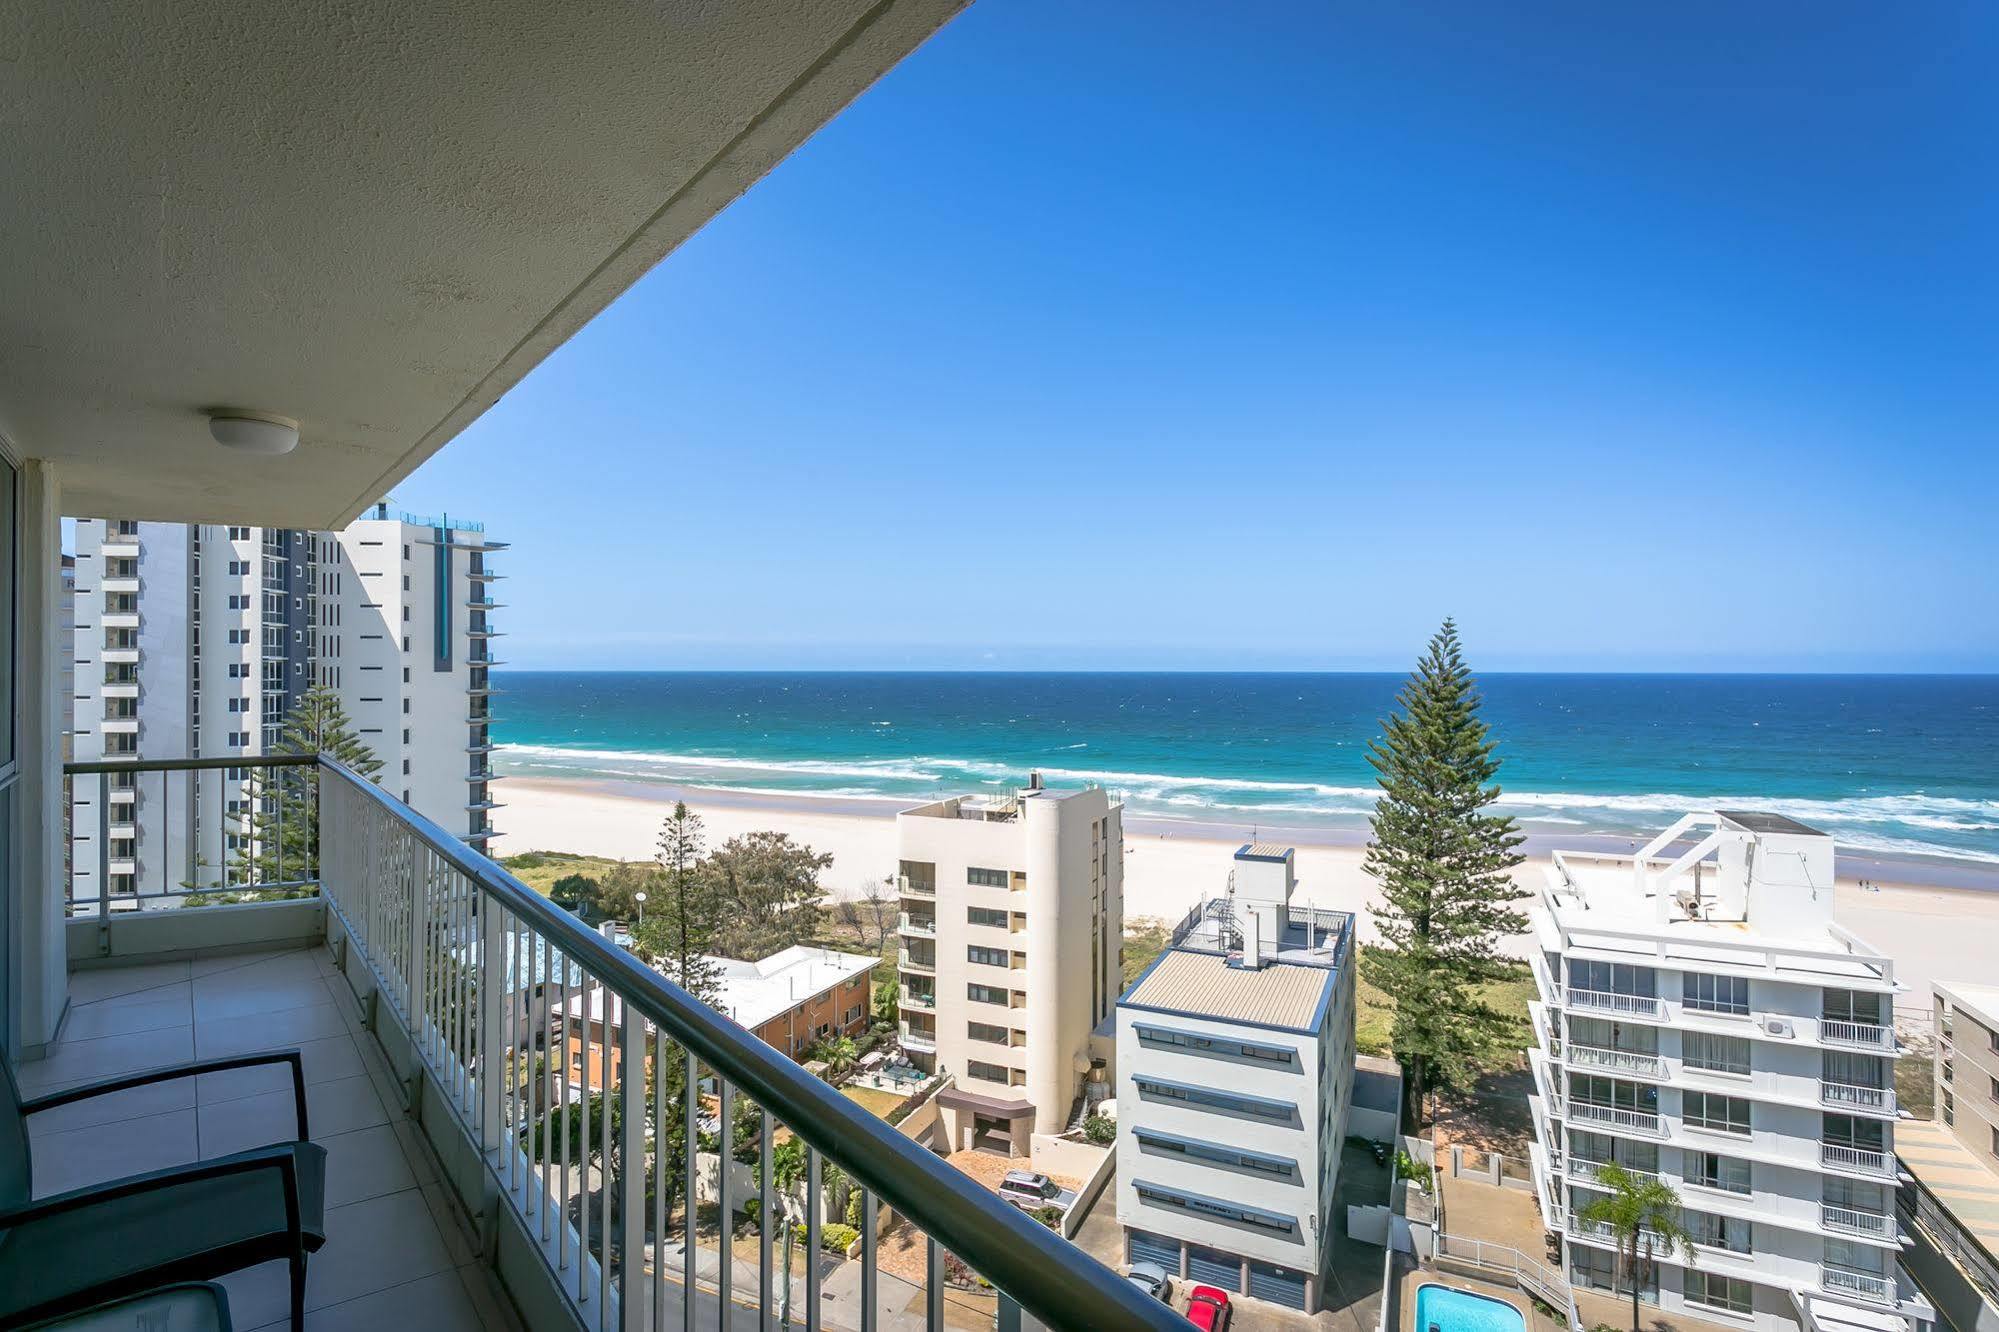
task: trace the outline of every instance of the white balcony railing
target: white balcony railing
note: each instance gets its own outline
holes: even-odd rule
[[[899,920],[899,931],[904,934],[926,937],[934,937],[936,933],[936,922],[934,917],[923,917],[913,916],[907,913],[901,913]]]
[[[1820,1024],[1820,1039],[1828,1044],[1883,1051],[1893,1051],[1896,1043],[1892,1027],[1875,1024],[1823,1018]]]
[[[1892,1177],[1894,1173],[1893,1156],[1888,1152],[1821,1141],[1821,1163],[1828,1167],[1883,1177]]]
[[[1568,1103],[1568,1115],[1573,1121],[1600,1124],[1633,1132],[1664,1137],[1661,1117],[1657,1113],[1572,1100]]]
[[[1598,1170],[1605,1165],[1615,1164],[1632,1176],[1640,1179],[1655,1180],[1659,1178],[1658,1171],[1637,1168],[1618,1162],[1604,1162],[1574,1158],[1568,1160],[1567,1174],[1570,1179],[1583,1184],[1601,1186]]]
[[[1572,986],[1565,990],[1567,1008],[1659,1020],[1663,1017],[1663,1002],[1656,997],[1576,988]]]
[[[445,1178],[463,1206],[486,1208],[484,1224],[509,1262],[533,1264],[540,1325],[653,1332],[714,1322],[714,1311],[741,1304],[735,1323],[775,1313],[772,1253],[796,1216],[809,1255],[822,1249],[825,1164],[836,1164],[859,1194],[858,1301],[875,1308],[878,1207],[893,1207],[925,1254],[930,1291],[942,1294],[947,1251],[995,1286],[1002,1316],[1015,1304],[1047,1325],[1185,1329],[1179,1317],[710,1006],[704,1004],[441,828],[335,761],[308,756],[66,764],[82,803],[113,779],[255,781],[283,808],[316,824],[316,838],[272,837],[271,849],[305,843],[279,873],[181,889],[180,918],[227,920],[193,898],[227,901],[260,894],[322,898],[327,942],[377,1034],[426,1112],[421,1129],[456,1166]],[[758,1110],[754,1139],[763,1168],[749,1184],[723,1170],[713,1200],[700,1197],[699,1126],[708,1115],[729,1126],[745,1100]],[[693,1218],[707,1200],[727,1219],[759,1200],[749,1261],[727,1240],[705,1245],[692,1224],[668,1240],[671,1213]],[[825,1263],[806,1263],[790,1317],[805,1326],[826,1326]],[[775,1135],[785,1131],[804,1146],[796,1188],[776,1180]],[[82,898],[71,888],[70,912],[107,918],[138,899]],[[72,865],[102,835],[93,819],[73,831]],[[942,1298],[931,1298],[928,1327],[942,1328]],[[683,1285],[674,1267],[702,1278]]]
[[[1820,1217],[1822,1228],[1843,1233],[1884,1238],[1892,1238],[1894,1227],[1893,1217],[1873,1212],[1839,1206],[1822,1201]]]
[[[1566,1048],[1566,1061],[1572,1065],[1659,1078],[1665,1075],[1664,1060],[1658,1054],[1570,1043]]]
[[[1893,1092],[1885,1088],[1821,1080],[1821,1102],[1826,1106],[1844,1109],[1851,1108],[1874,1111],[1890,1111],[1893,1107]]]
[[[921,1031],[905,1027],[899,1033],[900,1043],[907,1049],[922,1052],[933,1052],[937,1049],[935,1031]]]
[[[1820,1266],[1820,1287],[1827,1292],[1852,1295],[1885,1303],[1892,1302],[1894,1297],[1894,1283],[1892,1278],[1883,1274],[1867,1272],[1823,1262]]]

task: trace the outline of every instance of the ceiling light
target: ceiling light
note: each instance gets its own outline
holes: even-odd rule
[[[279,455],[291,452],[299,441],[298,421],[269,414],[225,409],[209,412],[210,433],[217,443],[243,452],[264,455]]]

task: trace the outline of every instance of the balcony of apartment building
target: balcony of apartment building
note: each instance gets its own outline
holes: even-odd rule
[[[937,922],[934,914],[903,912],[898,917],[898,933],[906,937],[935,938]]]
[[[27,1096],[143,1072],[156,1084],[30,1116],[38,1192],[81,1190],[158,1170],[213,1172],[219,1152],[300,1138],[324,1151],[324,1196],[286,1195],[323,1216],[324,1241],[292,1278],[283,1262],[235,1272],[205,1249],[242,1329],[276,1324],[658,1328],[773,1319],[827,1325],[829,1281],[853,1277],[840,1311],[858,1327],[943,1323],[946,1251],[1001,1291],[1003,1324],[1017,1305],[1051,1327],[1176,1327],[1177,1315],[521,884],[477,850],[331,760],[186,756],[125,747],[123,761],[63,765],[58,676],[61,515],[116,513],[102,555],[140,560],[139,521],[339,530],[464,429],[561,343],[942,24],[961,0],[839,0],[808,6],[600,6],[552,38],[538,8],[503,0],[499,13],[362,3],[335,26],[216,14],[232,41],[188,40],[185,15],[131,7],[87,11],[66,1],[10,51],[24,123],[9,140],[8,178],[34,219],[11,229],[8,297],[23,354],[0,366],[9,611],[1,620],[15,712],[0,773],[0,903],[11,960],[0,976],[0,1043]],[[0,1323],[14,1322],[30,1275],[78,1302],[106,1289],[86,1268],[175,1240],[175,1227],[122,1220],[101,1197],[64,1194],[63,1208],[103,1220],[41,1271],[0,1278]],[[723,1170],[704,1197],[695,1124],[757,1105],[762,1158],[784,1133],[806,1150],[797,1186]],[[836,1165],[860,1190],[860,1255],[836,1272],[808,1262],[789,1300],[768,1257],[797,1218],[818,1252],[826,1171]],[[101,855],[121,806],[142,824],[158,781],[180,835],[138,839],[137,875],[72,875],[70,835]],[[211,786],[293,775],[286,797],[253,808],[313,821],[312,840],[244,827]],[[882,1207],[907,1227],[930,1281],[892,1287],[873,1262]],[[755,1260],[674,1221],[708,1207],[744,1226]],[[105,624],[104,663],[138,664],[137,626]],[[67,780],[96,779],[102,800],[62,818]],[[612,1006],[624,1020],[595,1028],[568,1020],[572,1002]],[[284,1062],[179,1076],[192,1062],[262,1055]],[[547,1071],[581,1043],[580,1087]],[[131,255],[164,236],[174,262],[133,265]],[[494,694],[483,650],[472,661],[470,697]],[[473,552],[470,600],[501,578]],[[504,202],[491,192],[491,162],[509,164]],[[0,1264],[23,1251],[16,1210]],[[201,799],[174,800],[172,781],[203,783]],[[472,806],[491,809],[476,762]]]
[[[917,973],[906,973],[899,978],[899,1005],[903,1010],[934,1013],[936,1008],[936,995],[933,976]]]

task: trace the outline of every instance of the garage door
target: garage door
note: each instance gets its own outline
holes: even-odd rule
[[[1249,1293],[1252,1297],[1288,1307],[1303,1310],[1306,1306],[1307,1274],[1264,1263],[1252,1261],[1250,1265]]]
[[[1164,1267],[1170,1275],[1177,1277],[1180,1271],[1180,1241],[1138,1230],[1132,1230],[1130,1234],[1131,1258],[1132,1263],[1154,1262]]]
[[[1189,1276],[1195,1282],[1217,1286],[1227,1291],[1236,1292],[1240,1290],[1241,1272],[1240,1259],[1232,1254],[1200,1246],[1189,1246]]]

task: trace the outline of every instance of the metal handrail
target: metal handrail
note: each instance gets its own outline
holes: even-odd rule
[[[433,857],[471,882],[484,897],[559,947],[567,963],[580,965],[628,1008],[654,1026],[873,1193],[1041,1320],[1055,1328],[1184,1328],[1183,1320],[1052,1231],[1022,1213],[747,1031],[596,933],[425,817],[330,758],[321,757],[321,768],[409,829]],[[345,915],[337,896],[329,894],[329,909]]]

